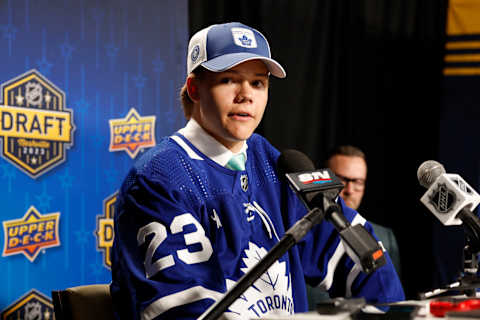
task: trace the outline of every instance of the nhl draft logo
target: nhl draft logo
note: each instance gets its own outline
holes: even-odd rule
[[[24,254],[27,259],[31,262],[35,260],[41,250],[48,248],[60,246],[59,233],[58,234],[60,212],[41,215],[34,206],[31,206],[22,218],[14,220],[4,221],[3,224],[5,242],[2,256],[8,256],[16,254]]]
[[[1,85],[0,101],[0,137],[3,143],[2,152],[2,157],[9,161],[25,173],[34,179],[55,167],[66,160],[66,148],[70,148],[73,143],[73,132],[75,128],[73,121],[73,111],[65,107],[65,94],[36,70],[31,70]]]
[[[125,150],[132,159],[135,158],[139,151],[142,149],[155,146],[155,116],[151,116],[141,117],[135,109],[131,108],[125,118],[115,119],[109,120],[110,126],[110,142],[109,151],[120,151]]]
[[[19,319],[32,320],[54,320],[54,311],[52,301],[48,297],[33,288],[31,291],[24,295],[8,307],[2,312],[1,320],[15,320]]]
[[[433,193],[430,197],[430,202],[438,212],[442,213],[446,213],[450,211],[453,207],[455,203],[456,199],[456,194],[451,191],[447,188],[446,184],[438,184],[437,189],[433,191]]]
[[[103,251],[103,263],[106,268],[109,269],[111,268],[111,249],[113,245],[114,234],[113,221],[115,205],[117,198],[118,192],[116,192],[107,198],[103,202],[103,215],[97,215],[97,225],[96,230],[94,234],[97,239],[97,251]]]

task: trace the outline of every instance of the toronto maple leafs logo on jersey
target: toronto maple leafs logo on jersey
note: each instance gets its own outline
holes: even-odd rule
[[[227,319],[235,319],[258,318],[268,315],[286,315],[294,313],[294,304],[292,296],[292,291],[290,274],[286,273],[286,262],[282,262],[276,261],[267,271],[230,306],[227,313],[225,314]],[[267,255],[267,249],[257,246],[255,243],[249,242],[249,247],[244,251],[245,256],[242,260],[245,266],[241,268],[242,273],[246,273],[258,263],[263,257]],[[234,280],[226,279],[227,290],[231,289],[236,283]]]

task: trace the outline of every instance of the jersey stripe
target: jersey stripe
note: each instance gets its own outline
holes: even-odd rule
[[[344,247],[341,241],[340,241],[337,246],[334,253],[328,262],[327,267],[327,274],[324,279],[318,286],[324,290],[329,290],[333,282],[333,280],[334,272],[340,260],[345,253],[346,252]]]
[[[328,262],[327,267],[327,274],[322,282],[317,286],[325,290],[329,290],[333,282],[334,273],[339,262],[342,257],[346,252],[344,247],[341,241],[340,241],[336,248],[334,253]],[[358,213],[354,218],[351,223],[353,225],[360,224],[364,225],[366,220]],[[348,288],[349,288],[347,292],[350,291],[350,287],[356,277],[358,274],[357,272],[354,276],[352,273],[351,278],[352,276],[351,282],[347,283]],[[351,273],[353,272],[355,268],[352,268]],[[350,273],[349,276],[350,278]]]
[[[172,308],[205,299],[212,299],[215,301],[219,300],[223,295],[222,293],[205,288],[201,286],[197,286],[157,299],[146,308],[145,308],[141,315],[142,320],[149,320],[153,319],[168,310]]]
[[[358,265],[356,263],[350,271],[347,277],[346,288],[345,293],[345,297],[348,298],[352,296],[351,288],[354,281],[361,271],[361,267]]]
[[[356,278],[360,273],[361,272],[361,268],[359,265],[355,264],[348,274],[346,284],[346,297],[350,297],[352,296],[351,289],[353,283]],[[366,221],[366,219],[358,213],[353,220],[351,224],[354,225],[359,224],[364,225]]]
[[[171,138],[181,147],[186,151],[190,158],[197,160],[203,160],[203,158],[202,158],[189,147],[179,136],[173,135],[169,137]]]

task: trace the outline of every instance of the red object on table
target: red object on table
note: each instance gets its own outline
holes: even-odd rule
[[[458,302],[444,301],[440,300],[438,301],[434,301],[430,302],[430,313],[437,317],[444,317],[446,312],[455,311],[467,311],[471,310],[480,309],[480,299],[470,299]]]

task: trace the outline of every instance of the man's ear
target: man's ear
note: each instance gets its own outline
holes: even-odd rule
[[[187,80],[187,91],[190,98],[194,102],[199,100],[198,85],[198,80],[193,77],[188,77]]]

